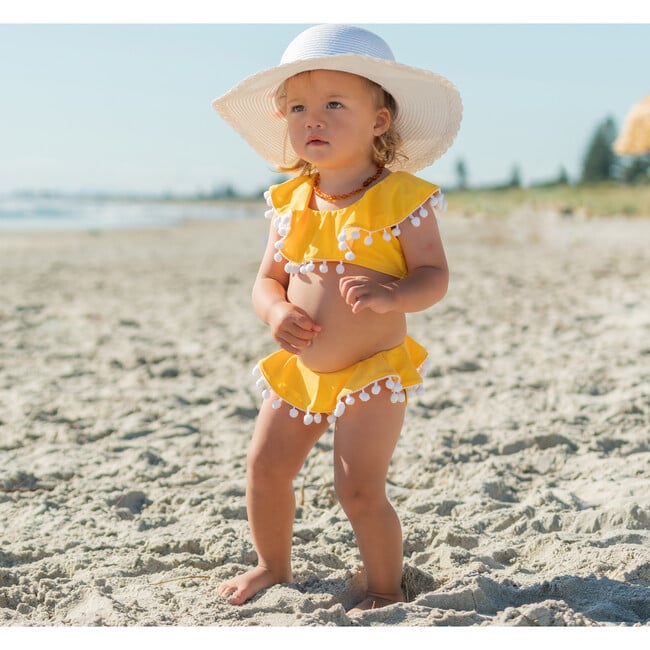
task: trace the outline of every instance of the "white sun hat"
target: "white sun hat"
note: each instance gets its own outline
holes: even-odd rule
[[[370,31],[349,25],[326,24],[309,28],[297,36],[287,47],[278,66],[257,73],[246,78],[225,94],[211,102],[214,109],[264,158],[277,167],[290,167],[299,159],[289,142],[286,119],[282,116],[276,100],[277,89],[290,77],[304,71],[322,69],[347,72],[368,78],[378,84],[393,96],[397,105],[396,128],[402,139],[400,150],[406,157],[405,161],[400,157],[388,167],[393,171],[402,170],[414,172],[428,166],[444,154],[451,145],[459,129],[462,115],[462,102],[457,88],[444,77],[429,71],[397,63],[390,48],[384,40]]]

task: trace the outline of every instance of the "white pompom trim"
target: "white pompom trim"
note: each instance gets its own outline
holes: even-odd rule
[[[431,214],[427,208],[428,203],[432,209],[447,210],[447,203],[443,193],[439,188],[411,213],[394,224],[378,230],[368,230],[357,227],[346,227],[337,235],[338,247],[344,254],[344,259],[349,262],[353,262],[357,257],[352,248],[352,244],[357,241],[362,241],[364,246],[370,246],[374,241],[374,236],[378,235],[383,237],[385,241],[390,241],[392,237],[399,237],[401,233],[401,224],[409,220],[413,227],[419,227],[422,220]],[[284,245],[284,241],[290,232],[293,213],[291,209],[281,215],[273,205],[270,193],[268,190],[264,195],[269,208],[265,213],[266,218],[271,219],[274,227],[281,238],[275,244],[276,252],[273,259],[277,262],[286,261],[284,269],[288,274],[309,273],[315,271],[317,262],[319,272],[326,273],[328,269],[328,262],[337,262],[336,271],[340,275],[346,271],[342,260],[330,260],[315,258],[307,258],[301,262],[295,262],[287,258],[282,252]]]
[[[272,404],[272,409],[278,409],[285,405],[289,407],[289,415],[293,420],[303,414],[302,418],[304,425],[320,424],[324,415],[326,415],[328,424],[335,424],[336,420],[344,414],[346,407],[355,404],[357,398],[363,402],[369,401],[373,395],[378,395],[382,390],[382,382],[385,389],[391,391],[390,400],[392,404],[404,403],[408,397],[412,398],[424,392],[424,387],[422,383],[404,389],[398,375],[392,375],[374,380],[356,391],[348,393],[339,399],[334,410],[330,413],[320,413],[302,409],[278,396],[274,397]],[[263,399],[270,399],[272,395],[272,389],[270,385],[262,374],[258,364],[253,369],[253,375],[257,377],[256,384],[261,391]],[[424,373],[428,364],[428,357],[418,368],[419,373]]]

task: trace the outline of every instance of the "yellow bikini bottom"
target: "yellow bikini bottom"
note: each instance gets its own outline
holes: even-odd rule
[[[255,373],[259,376],[257,383],[265,399],[271,398],[273,392],[277,396],[272,403],[273,408],[280,408],[284,402],[290,406],[289,415],[296,418],[302,410],[304,424],[320,423],[324,413],[331,424],[344,413],[346,405],[354,404],[357,399],[365,402],[385,388],[391,391],[391,402],[405,402],[407,392],[411,394],[419,392],[422,388],[421,371],[427,356],[426,350],[408,336],[402,344],[389,350],[383,351],[341,370],[333,372],[317,372],[309,369],[301,362],[299,357],[282,349],[261,360],[255,368]]]

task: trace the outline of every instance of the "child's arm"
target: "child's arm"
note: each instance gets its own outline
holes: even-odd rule
[[[252,300],[255,311],[262,321],[267,324],[275,341],[284,349],[297,355],[306,347],[310,345],[312,340],[320,329],[305,312],[287,300],[287,291],[289,276],[284,270],[284,262],[277,262],[272,258],[276,252],[274,244],[279,238],[272,226],[268,241],[252,291]]]
[[[422,219],[420,227],[415,227],[407,223],[401,228],[400,241],[407,264],[408,274],[405,278],[385,283],[378,283],[365,276],[350,276],[342,279],[340,283],[341,294],[355,313],[367,308],[382,314],[393,310],[406,313],[424,310],[443,298],[448,288],[449,271],[435,215]]]

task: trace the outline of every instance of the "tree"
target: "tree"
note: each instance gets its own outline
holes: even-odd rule
[[[563,165],[560,169],[558,176],[555,182],[555,184],[560,185],[568,185],[569,183],[569,177],[567,172],[564,166]]]
[[[512,188],[517,188],[521,187],[522,183],[521,178],[521,171],[519,165],[514,165],[511,173],[511,177],[508,183],[507,182],[507,187]]]
[[[468,174],[466,165],[464,159],[459,159],[456,164],[456,172],[458,180],[457,190],[462,191],[467,190],[468,184]]]
[[[624,182],[633,184],[634,183],[642,183],[650,181],[650,153],[644,155],[633,157],[628,163],[623,166],[622,175]]]
[[[595,183],[610,180],[614,178],[617,159],[612,146],[617,134],[616,126],[614,121],[611,117],[607,117],[596,129],[589,144],[583,163],[582,176],[582,181],[588,183]]]
[[[227,199],[229,200],[237,198],[239,195],[237,191],[232,184],[227,183],[223,185],[215,187],[209,195],[209,198],[214,199]]]
[[[570,181],[568,174],[564,166],[561,166],[557,175],[547,180],[534,183],[534,187],[555,187],[561,185],[568,185]]]

